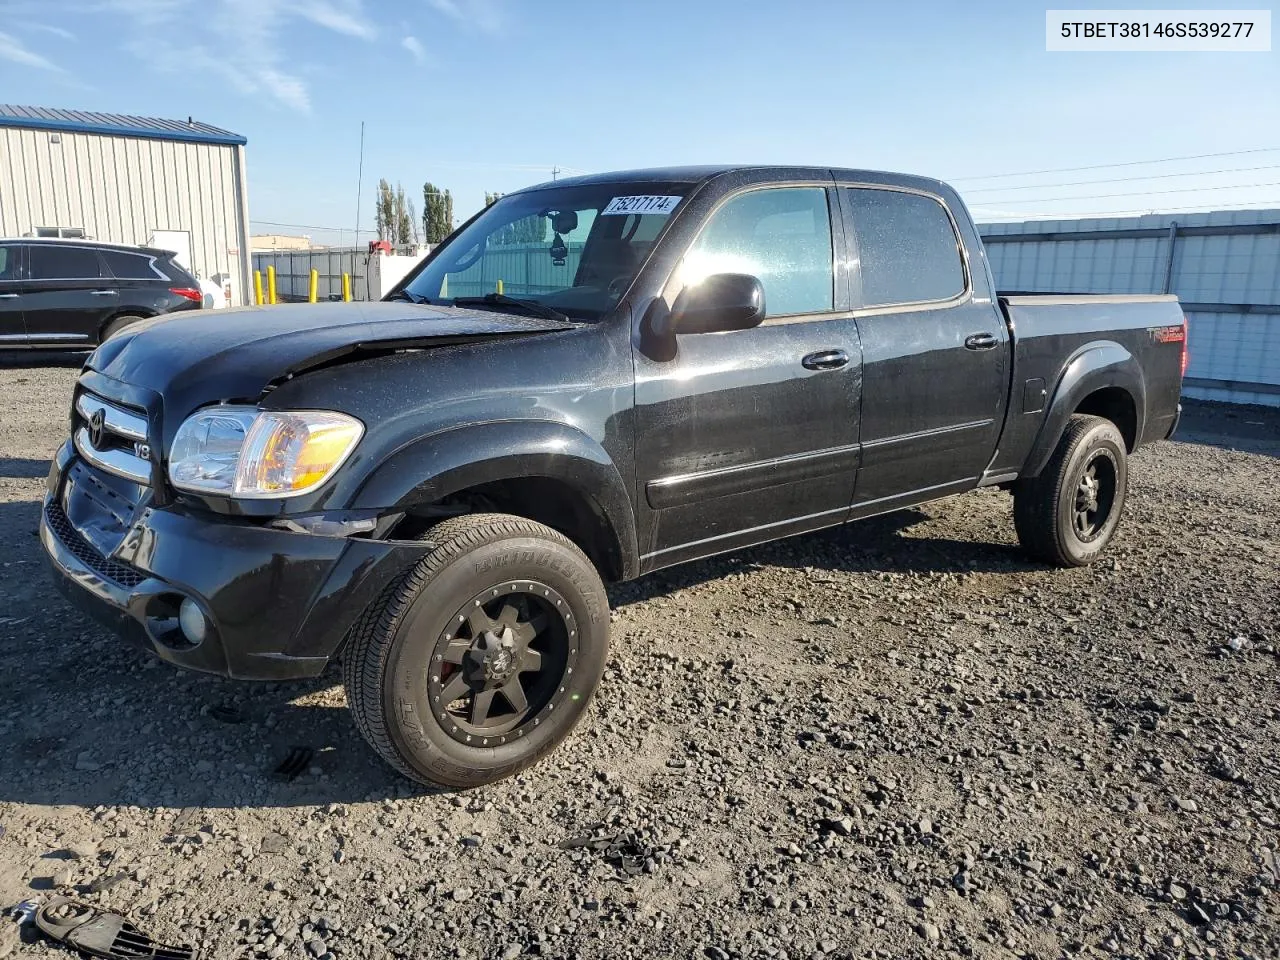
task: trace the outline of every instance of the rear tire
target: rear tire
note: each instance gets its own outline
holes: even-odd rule
[[[1050,460],[1039,476],[1018,481],[1014,488],[1014,520],[1019,541],[1030,555],[1047,563],[1063,567],[1083,566],[1093,562],[1103,553],[1115,534],[1127,499],[1127,458],[1124,438],[1113,422],[1096,416],[1073,415]]]
[[[552,751],[577,723],[600,681],[607,656],[610,623],[607,595],[594,566],[571,541],[543,524],[504,514],[474,514],[443,521],[425,534],[434,546],[409,573],[386,589],[354,625],[342,657],[345,689],[358,730],[380,756],[402,774],[419,782],[457,788],[481,786],[515,774]]]
[[[118,317],[109,322],[103,329],[99,343],[104,342],[126,327],[142,320],[146,318],[134,315],[127,315]]]

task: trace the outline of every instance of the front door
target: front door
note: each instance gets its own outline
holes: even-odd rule
[[[939,197],[908,190],[842,187],[839,191],[858,268],[853,280],[863,358],[864,392],[861,425],[862,456],[851,516],[856,518],[975,486],[995,452],[1001,428],[1008,380],[1007,332],[997,304],[986,297],[975,301],[972,280],[954,222]]]
[[[824,184],[755,187],[729,197],[713,211],[684,256],[668,288],[670,303],[681,287],[717,272],[749,273],[762,280],[767,318],[756,329],[678,336],[674,356],[664,359],[636,352],[636,456],[643,571],[842,521],[848,509],[857,461],[860,352],[856,324],[849,313],[845,285],[836,281],[836,251],[843,252],[842,227],[831,215],[835,192]]]
[[[23,248],[21,244],[3,243],[0,247],[0,346],[21,344],[27,341],[23,315],[22,280],[24,275],[23,266]]]
[[[119,291],[103,267],[97,253],[93,248],[60,242],[32,243],[26,248],[29,260],[28,276],[23,295],[25,322],[31,342],[72,345],[78,343],[92,344],[97,342],[100,329],[115,311],[119,302]]]

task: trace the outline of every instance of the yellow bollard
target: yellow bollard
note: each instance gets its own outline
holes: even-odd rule
[[[314,268],[310,270],[309,293],[309,302],[313,304],[317,302],[318,292],[318,270]]]
[[[254,283],[255,303],[260,306],[263,305],[264,299],[263,292],[262,275],[260,270],[254,270]]]
[[[344,272],[342,276],[342,294],[344,302],[349,302],[352,300],[351,289],[351,281],[350,274]]]
[[[276,272],[274,265],[269,265],[267,269],[268,287],[268,303],[274,306],[277,302]]]
[[[497,294],[501,295],[504,294],[504,286],[503,281],[500,277],[498,280],[497,278],[496,290]]]

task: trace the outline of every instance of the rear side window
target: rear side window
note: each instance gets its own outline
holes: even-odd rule
[[[830,218],[826,191],[823,187],[764,188],[733,197],[713,213],[687,254],[681,266],[681,280],[691,284],[717,273],[745,273],[759,278],[764,289],[768,317],[826,312],[833,310],[833,256]]]
[[[19,274],[20,252],[17,246],[0,246],[0,281],[15,281],[20,279]]]
[[[843,191],[852,219],[852,230],[856,239],[862,284],[862,302],[864,306],[884,306],[949,300],[965,291],[965,278],[958,240],[950,218],[941,203],[927,196],[888,190],[849,188]]]
[[[137,279],[156,280],[161,279],[151,267],[152,257],[126,252],[110,250],[102,250],[101,255],[108,269],[116,279]]]
[[[30,265],[29,273],[32,280],[63,280],[96,279],[103,275],[97,253],[89,248],[49,244],[29,247]]]

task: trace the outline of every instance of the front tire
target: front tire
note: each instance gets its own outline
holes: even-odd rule
[[[543,524],[504,514],[476,514],[446,520],[427,531],[432,550],[364,612],[353,628],[343,656],[344,684],[358,730],[381,757],[404,775],[423,783],[460,788],[481,786],[515,774],[553,750],[577,723],[600,681],[607,656],[609,625],[608,598],[594,566],[571,541]]]
[[[1104,418],[1074,414],[1047,465],[1038,477],[1018,481],[1014,489],[1014,520],[1019,541],[1027,552],[1037,559],[1063,568],[1089,565],[1103,553],[1115,534],[1127,499],[1127,459],[1125,442],[1116,425]]]

